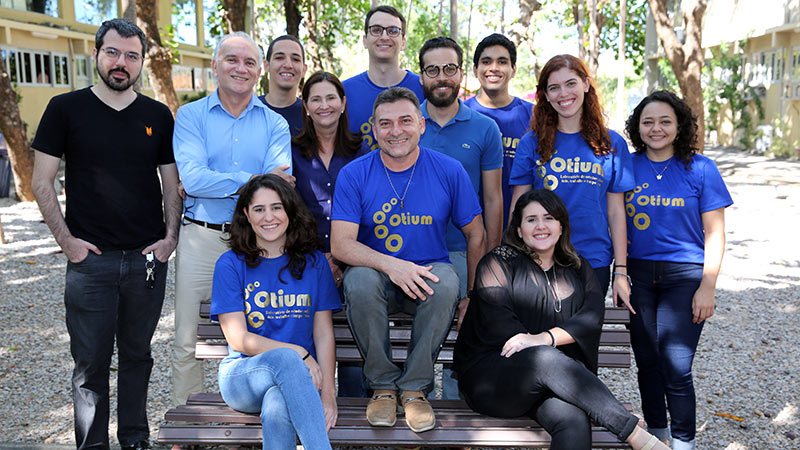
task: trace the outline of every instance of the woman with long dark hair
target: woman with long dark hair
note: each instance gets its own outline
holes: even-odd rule
[[[303,128],[301,134],[292,139],[293,174],[296,179],[296,189],[316,219],[321,246],[333,274],[337,286],[341,286],[344,266],[330,254],[330,221],[335,184],[340,169],[353,160],[369,151],[369,146],[357,135],[350,132],[347,111],[347,101],[342,83],[336,76],[328,72],[318,71],[311,75],[305,83],[302,91],[303,109]],[[360,364],[340,362],[338,371],[339,379],[339,396],[350,397],[367,397],[368,387]]]
[[[606,128],[602,109],[595,86],[583,62],[571,55],[559,55],[550,59],[543,68],[538,82],[530,132],[519,141],[509,184],[514,186],[512,204],[525,192],[533,188],[545,188],[558,194],[566,205],[573,223],[572,244],[594,269],[603,293],[607,291],[611,276],[610,263],[614,261],[613,295],[616,303],[622,302],[630,309],[629,298],[630,288],[626,265],[626,227],[623,194],[634,186],[630,157],[625,140],[617,133]]]
[[[633,282],[631,303],[638,314],[631,319],[631,339],[637,366],[643,413],[648,429],[663,440],[672,439],[674,449],[695,449],[696,403],[692,377],[692,364],[704,322],[714,314],[716,280],[719,272],[725,244],[724,209],[733,203],[714,161],[698,153],[696,117],[685,102],[669,91],[657,91],[643,99],[627,120],[626,130],[635,150],[632,160],[637,186],[626,194],[626,207],[628,218],[628,269]],[[667,419],[668,411],[671,424],[671,432]]]
[[[341,82],[336,76],[328,72],[318,71],[311,75],[305,83],[302,91],[303,109],[303,131],[292,142],[293,174],[296,179],[296,188],[316,219],[323,251],[334,274],[337,285],[341,284],[343,266],[330,255],[330,221],[332,202],[336,179],[341,168],[355,158],[368,152],[369,148],[359,137],[349,131],[345,92]]]
[[[326,432],[336,423],[337,411],[334,381],[335,361],[335,346],[331,313],[342,306],[328,263],[317,249],[316,225],[313,218],[293,187],[276,175],[268,174],[254,177],[243,187],[232,219],[229,243],[231,250],[223,254],[217,262],[214,273],[211,303],[211,318],[219,322],[229,346],[229,355],[220,363],[218,380],[222,397],[231,408],[250,413],[260,412],[263,434],[263,449],[295,448],[297,435],[306,449],[331,449]]]
[[[454,369],[458,374],[460,391],[471,408],[480,413],[498,417],[531,416],[552,435],[551,449],[591,449],[591,420],[608,429],[636,449],[668,448],[638,425],[638,418],[627,411],[596,376],[599,340],[604,312],[603,293],[590,266],[570,244],[570,223],[565,205],[554,192],[542,189],[525,192],[517,201],[506,232],[506,244],[494,249],[482,259],[477,268],[474,290],[455,346]]]

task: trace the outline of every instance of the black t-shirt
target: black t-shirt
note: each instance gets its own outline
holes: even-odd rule
[[[60,158],[64,155],[66,163],[66,223],[72,235],[96,245],[102,250],[114,250],[139,248],[164,237],[166,232],[164,221],[161,187],[157,171],[159,165],[174,163],[172,140],[174,121],[169,109],[161,103],[140,94],[132,103],[121,111],[117,111],[102,102],[90,89],[86,88],[54,97],[50,101],[41,119],[32,147],[38,151]]]
[[[266,99],[265,94],[257,98],[272,110],[282,116],[286,120],[289,125],[291,137],[297,137],[302,131],[303,127],[302,112],[302,100],[299,98],[291,105],[287,107],[276,107],[269,104]]]

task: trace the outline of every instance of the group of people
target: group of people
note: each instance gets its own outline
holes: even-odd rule
[[[232,409],[261,414],[265,448],[292,449],[298,436],[305,449],[330,449],[327,432],[337,421],[337,396],[370,397],[365,416],[372,426],[394,426],[399,409],[411,430],[421,433],[437,425],[430,403],[436,357],[456,314],[459,331],[452,369],[443,373],[443,397],[464,399],[477,412],[500,417],[532,416],[552,435],[552,449],[591,448],[591,419],[637,449],[695,448],[695,403],[691,366],[704,321],[714,313],[714,292],[724,247],[724,208],[733,203],[713,162],[697,152],[696,119],[683,100],[666,91],[654,92],[638,105],[625,125],[635,153],[620,135],[607,129],[593,80],[579,59],[563,54],[548,60],[539,78],[535,105],[508,94],[516,69],[516,47],[504,35],[492,34],[477,44],[472,66],[482,88],[476,97],[460,101],[464,50],[449,37],[430,38],[419,51],[419,75],[400,67],[399,56],[406,43],[404,16],[392,6],[377,6],[365,15],[363,44],[369,54],[369,69],[343,82],[324,70],[307,77],[303,43],[289,34],[272,40],[264,58],[258,45],[245,33],[226,34],[216,46],[211,64],[219,85],[213,94],[179,108],[174,123],[167,107],[134,91],[147,47],[143,32],[125,19],[106,20],[97,32],[94,54],[101,83],[51,99],[35,137],[34,191],[44,218],[68,259],[65,292],[66,317],[75,367],[72,380],[77,448],[108,448],[109,368],[115,340],[119,353],[118,440],[124,449],[148,449],[147,387],[152,366],[150,343],[163,303],[168,258],[176,248],[175,317],[172,370],[174,404],[184,404],[190,393],[203,391],[203,367],[193,356],[201,302],[208,301],[230,347],[217,376],[222,397]],[[616,400],[596,375],[605,294],[611,284],[613,301],[630,309],[632,339],[646,428]],[[336,363],[332,312],[344,307],[364,365]],[[392,362],[389,315],[402,310],[414,315],[407,359],[401,367]],[[61,214],[53,183],[62,157],[66,159],[67,216]],[[269,93],[259,98],[252,93],[263,68],[269,73]]]

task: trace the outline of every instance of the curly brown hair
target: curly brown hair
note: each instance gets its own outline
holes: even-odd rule
[[[639,131],[640,120],[643,109],[651,102],[661,102],[670,106],[676,116],[677,124],[677,135],[672,145],[675,156],[689,170],[693,156],[699,151],[697,132],[698,128],[696,117],[686,102],[670,91],[662,90],[653,92],[642,100],[637,106],[626,121],[626,132],[635,149],[635,153],[642,153],[646,151],[646,146]]]
[[[563,68],[567,68],[579,76],[584,82],[589,84],[589,90],[585,93],[580,122],[580,135],[597,156],[606,155],[612,151],[610,135],[605,125],[603,110],[598,97],[595,85],[582,61],[571,55],[564,54],[555,56],[548,61],[542,70],[538,80],[535,103],[530,127],[538,138],[538,153],[543,164],[549,161],[555,151],[554,144],[558,127],[559,116],[546,97],[548,81],[551,74]]]
[[[260,189],[269,189],[275,191],[278,195],[289,220],[284,248],[284,253],[289,257],[289,262],[279,272],[279,280],[283,282],[281,275],[284,269],[288,269],[292,276],[296,279],[301,279],[307,263],[307,257],[311,257],[314,264],[316,257],[314,251],[320,247],[317,232],[316,221],[295,189],[287,182],[275,174],[264,174],[252,178],[241,190],[231,222],[230,236],[226,240],[233,251],[238,255],[243,255],[248,266],[252,268],[257,267],[260,263],[261,250],[258,246],[254,230],[245,213],[252,201],[254,194]]]

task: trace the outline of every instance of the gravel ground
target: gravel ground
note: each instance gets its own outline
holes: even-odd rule
[[[717,289],[718,303],[717,314],[707,322],[694,366],[698,408],[698,449],[800,449],[800,358],[798,354],[800,311],[800,242],[795,235],[800,214],[800,163],[773,160],[717,148],[706,153],[718,162],[736,204],[727,210],[727,249]],[[0,332],[0,442],[56,444],[73,444],[70,378],[72,367],[64,318],[63,295],[65,259],[44,223],[34,203],[20,203],[0,198],[0,213],[7,243],[0,246],[0,304],[4,324]],[[152,343],[155,360],[148,407],[153,440],[169,403],[170,357],[169,344],[173,322],[173,270],[171,266],[162,317]],[[639,410],[634,369],[601,372],[611,389],[622,401],[630,402]],[[216,389],[214,363],[207,363],[206,389]],[[112,417],[111,436],[116,434],[116,421]],[[112,371],[112,393],[117,383]]]

